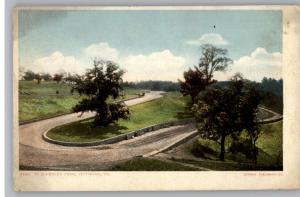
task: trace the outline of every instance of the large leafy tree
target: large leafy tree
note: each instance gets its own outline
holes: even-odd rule
[[[203,72],[207,83],[209,83],[213,78],[213,74],[217,71],[224,71],[232,61],[231,59],[227,57],[227,53],[228,53],[227,49],[219,48],[210,44],[205,44],[201,46],[201,56],[199,60],[198,67],[197,67],[199,71]]]
[[[195,101],[195,97],[208,86],[216,82],[213,78],[214,72],[219,71],[224,71],[227,67],[233,61],[227,57],[227,49],[218,48],[210,44],[206,44],[201,46],[201,56],[198,65],[193,67],[195,69],[190,69],[184,73],[184,81],[179,80],[180,88],[181,93],[185,96],[190,95],[193,104]]]
[[[87,96],[75,106],[73,108],[73,112],[78,112],[95,111],[96,115],[93,123],[97,126],[105,126],[111,123],[119,120],[120,118],[125,119],[129,119],[129,110],[127,106],[122,102],[114,103],[109,103],[108,100],[111,96],[114,100],[119,97],[122,89],[121,85],[122,83],[122,78],[124,71],[120,69],[116,63],[109,61],[95,60],[93,69],[89,69],[83,76],[77,75],[70,78],[74,85],[71,92],[76,91],[81,95]]]
[[[259,132],[258,124],[256,116],[257,115],[258,105],[260,101],[259,93],[253,85],[246,84],[242,77],[240,75],[236,75],[231,80],[227,88],[216,88],[210,87],[200,94],[196,102],[193,106],[193,110],[196,118],[198,130],[202,138],[214,140],[220,144],[220,160],[224,161],[225,155],[225,140],[230,135],[235,141],[240,137],[240,133],[244,130],[246,130],[251,141],[252,148],[251,150],[254,158],[256,158],[256,150],[255,143],[258,138]]]
[[[240,121],[238,115],[237,105],[235,105],[235,98],[229,90],[213,88],[209,88],[201,94],[199,99],[195,105],[194,103],[193,110],[195,113],[197,123],[197,127],[201,137],[207,139],[214,140],[220,144],[220,160],[224,161],[225,155],[225,141],[228,135],[234,136],[238,136],[238,132],[241,132]]]

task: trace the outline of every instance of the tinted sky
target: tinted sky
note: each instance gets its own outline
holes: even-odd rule
[[[20,66],[39,72],[49,72],[53,74],[64,70],[68,72],[82,72],[91,65],[91,60],[96,57],[116,61],[127,71],[125,79],[130,81],[143,80],[176,80],[182,77],[182,72],[197,62],[200,54],[199,46],[204,43],[210,43],[229,50],[228,56],[235,60],[226,73],[219,73],[214,76],[220,80],[226,79],[235,72],[240,72],[247,78],[259,81],[263,76],[281,78],[282,27],[282,11],[36,11],[24,10],[19,13],[19,38]]]

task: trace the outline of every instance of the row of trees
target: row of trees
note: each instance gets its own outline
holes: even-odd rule
[[[228,51],[211,45],[204,45],[202,48],[202,53],[198,65],[184,73],[184,81],[179,81],[182,94],[186,96],[189,95],[192,101],[192,106],[191,108],[195,116],[199,133],[202,138],[213,140],[220,144],[220,160],[225,160],[225,141],[229,135],[234,141],[240,140],[242,131],[247,131],[247,140],[242,141],[249,144],[250,149],[247,156],[256,161],[257,153],[256,142],[259,136],[259,127],[257,117],[258,106],[261,101],[261,94],[256,85],[248,81],[243,79],[241,75],[237,74],[230,80],[225,87],[212,85],[217,82],[213,77],[214,72],[219,71],[225,71],[228,65],[232,63],[232,60],[226,57]]]
[[[47,81],[52,81],[52,80],[57,82],[58,83],[62,81],[64,77],[64,74],[54,74],[53,76],[48,73],[36,73],[30,70],[26,71],[22,77],[23,80],[30,81],[36,80],[38,84],[40,84],[42,80]]]
[[[155,91],[167,91],[165,92],[174,91],[179,91],[180,89],[179,83],[170,81],[156,81],[148,80],[148,81],[130,82],[124,82],[122,86],[136,89],[145,89]]]

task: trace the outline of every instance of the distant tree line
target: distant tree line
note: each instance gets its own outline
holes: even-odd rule
[[[149,80],[149,81],[131,82],[123,82],[123,87],[125,87],[137,89],[145,89],[155,91],[167,91],[165,92],[174,91],[179,91],[180,89],[179,83],[170,81],[155,81]]]
[[[262,95],[262,99],[261,104],[270,109],[275,111],[279,113],[283,113],[283,80],[281,79],[278,80],[271,78],[264,77],[261,82],[248,81],[248,83],[252,83],[257,86],[257,88],[261,91]],[[229,86],[230,82],[231,81],[219,81],[221,82],[217,82],[211,86],[217,87],[224,88]]]
[[[67,73],[57,73],[53,75],[52,75],[48,73],[36,73],[30,70],[28,70],[24,72],[20,79],[23,80],[27,81],[31,81],[36,80],[39,85],[42,81],[42,80],[47,81],[52,81],[52,80],[57,82],[58,83],[62,81],[64,79],[70,76],[70,74],[69,73],[67,77],[66,74]]]
[[[282,79],[276,80],[277,79],[268,78],[264,77],[259,87],[264,93],[264,98],[262,102],[263,105],[277,112],[282,114],[283,112],[283,81]]]

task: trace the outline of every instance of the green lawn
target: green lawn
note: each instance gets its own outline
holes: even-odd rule
[[[266,163],[266,162],[275,164],[282,165],[283,153],[283,121],[262,125],[262,134],[259,138],[257,142],[257,146],[260,148],[261,152],[259,153],[258,162],[261,163]]]
[[[187,117],[182,114],[185,110],[185,102],[186,98],[180,95],[182,94],[175,92],[170,93],[166,93],[162,98],[144,103],[129,107],[131,114],[129,120],[121,120],[116,124],[112,124],[106,127],[93,127],[92,123],[93,119],[88,119],[64,125],[55,128],[51,130],[47,134],[50,138],[63,141],[82,142],[88,142],[111,137],[125,133],[155,124],[161,123]]]
[[[71,86],[65,83],[47,82],[42,82],[40,85],[33,81],[19,81],[19,121],[26,121],[45,118],[51,117],[62,114],[71,112],[71,108],[79,102],[83,98],[76,94],[72,95],[70,92]],[[125,96],[124,99],[132,98],[136,96],[136,94],[140,92],[140,90],[132,89],[125,89],[124,92]],[[122,97],[118,99],[123,99]],[[58,91],[58,94],[55,92]]]
[[[118,164],[111,168],[110,171],[196,171],[199,169],[195,168],[181,165],[177,163],[166,162],[158,160],[153,159],[139,158],[137,159],[133,159],[124,163]]]

